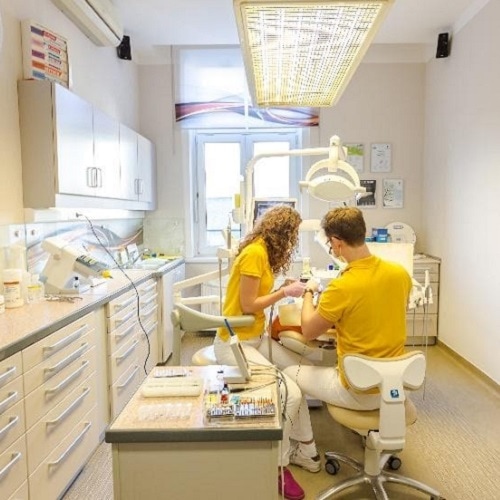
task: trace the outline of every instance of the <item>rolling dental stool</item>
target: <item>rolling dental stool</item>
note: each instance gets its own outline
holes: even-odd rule
[[[356,470],[357,474],[323,491],[317,496],[317,500],[325,500],[333,498],[338,493],[359,484],[366,483],[370,484],[377,500],[388,500],[388,495],[384,488],[385,481],[404,485],[430,495],[431,500],[442,500],[440,494],[434,489],[420,482],[384,469],[386,465],[393,470],[398,468],[402,461],[393,455],[404,448],[406,427],[414,423],[417,417],[415,406],[405,397],[405,389],[416,390],[422,385],[425,377],[426,363],[424,354],[418,350],[393,358],[372,358],[361,355],[346,355],[343,359],[345,375],[351,387],[359,391],[367,391],[377,387],[381,394],[380,410],[368,411],[353,410],[327,405],[330,414],[334,420],[365,437],[365,454],[363,464],[341,453],[325,452],[327,472],[334,475],[339,471],[341,462],[347,464]]]

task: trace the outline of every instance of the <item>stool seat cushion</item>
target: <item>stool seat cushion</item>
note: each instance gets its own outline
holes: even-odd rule
[[[195,352],[192,357],[192,365],[197,366],[201,366],[214,365],[218,364],[216,358],[213,345],[209,345]]]
[[[361,410],[353,410],[327,404],[327,408],[332,418],[342,425],[353,430],[359,431],[367,431],[379,429],[379,421],[380,415],[378,410],[365,411]],[[406,426],[412,425],[416,421],[417,415],[416,409],[412,401],[406,398],[405,405]]]

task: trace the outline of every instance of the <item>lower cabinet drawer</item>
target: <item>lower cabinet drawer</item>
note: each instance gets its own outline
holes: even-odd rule
[[[34,493],[35,491],[37,500],[53,500],[60,497],[97,447],[99,442],[97,419],[97,406],[95,406],[84,417],[46,458],[34,472],[29,475],[29,486],[31,497],[35,498]]]
[[[11,497],[8,498],[8,500],[29,500],[29,489],[27,479],[16,492],[13,493]]]
[[[96,360],[95,347],[87,351],[78,359],[74,361],[58,374],[25,397],[26,427],[28,430],[41,418],[58,404],[62,401],[92,373],[96,371]]]
[[[140,347],[140,341],[135,333],[134,336],[119,349],[109,356],[109,362],[110,378],[111,384],[115,383],[128,369],[132,365],[137,364],[138,354]]]
[[[27,472],[27,467],[26,446],[24,434],[0,455],[0,490],[1,498],[8,498],[21,487],[22,483],[26,480]]]
[[[0,414],[0,453],[1,453],[25,433],[25,420],[24,405],[23,401],[20,401],[8,408],[4,413]]]
[[[110,388],[111,414],[111,421],[116,418],[135,392],[143,379],[144,371],[142,366],[137,363],[129,367],[129,368]]]
[[[78,387],[74,390],[60,403],[29,430],[26,435],[27,445],[29,450],[28,463],[28,471],[31,475],[40,464],[50,451],[54,449],[75,426],[92,408],[97,400],[96,387],[96,377],[94,372]]]

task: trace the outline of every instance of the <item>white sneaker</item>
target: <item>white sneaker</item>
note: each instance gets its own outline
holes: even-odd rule
[[[293,444],[290,452],[290,464],[296,465],[310,472],[315,473],[321,471],[321,462],[319,454],[314,457],[308,457],[301,451],[300,447],[300,443]]]

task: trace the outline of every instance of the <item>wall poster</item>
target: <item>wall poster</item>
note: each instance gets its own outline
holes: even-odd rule
[[[403,208],[404,201],[403,184],[403,179],[383,179],[383,208]]]
[[[23,73],[25,79],[51,80],[69,88],[70,86],[70,76],[67,40],[54,32],[30,20],[24,20],[22,24]]]
[[[356,198],[356,204],[358,207],[369,208],[374,208],[376,205],[376,180],[371,179],[369,180],[360,180],[360,186],[366,188],[366,193],[358,194]]]
[[[364,145],[359,143],[346,143],[342,145],[347,148],[346,161],[354,168],[356,172],[361,173],[364,171]]]
[[[370,162],[371,172],[390,172],[392,168],[392,149],[391,144],[387,143],[372,143],[371,146],[371,160]]]

